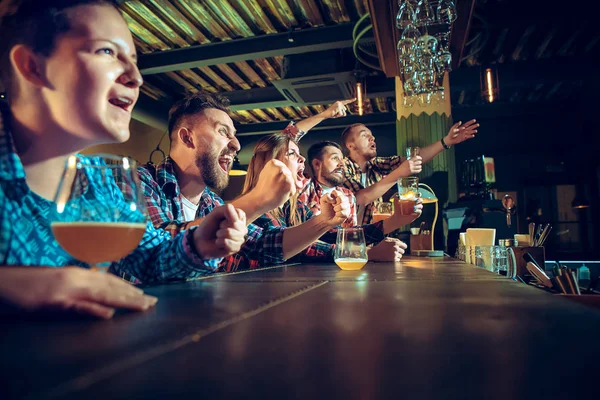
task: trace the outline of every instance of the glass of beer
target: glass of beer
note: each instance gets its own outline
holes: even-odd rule
[[[418,177],[404,177],[398,179],[397,183],[398,195],[398,203],[400,210],[399,210],[401,215],[409,215],[414,213],[415,207],[417,205],[417,201],[420,196],[418,188]]]
[[[363,229],[359,227],[353,227],[351,228],[339,228],[337,233],[336,246],[334,253],[334,261],[342,270],[359,270],[366,264],[368,260],[364,234]]]
[[[393,208],[392,203],[388,202],[374,202],[372,221],[374,223],[390,218],[393,212]]]
[[[65,251],[78,260],[88,264],[93,268],[105,272],[111,263],[119,260],[131,253],[139,244],[146,229],[146,208],[137,173],[137,162],[126,157],[102,155],[89,158],[74,155],[68,158],[55,198],[56,210],[50,226],[55,238]]]

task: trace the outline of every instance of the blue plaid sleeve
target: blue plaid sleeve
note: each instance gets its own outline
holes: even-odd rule
[[[364,232],[366,245],[368,245],[377,243],[383,240],[385,236],[383,230],[383,221],[378,221],[380,222],[360,226]],[[312,218],[314,214],[306,204],[298,201],[297,206],[300,217],[303,222],[305,222]],[[320,237],[319,240],[326,243],[335,244],[339,227],[335,227]],[[354,199],[353,194],[351,199]]]
[[[196,251],[193,239],[193,232],[197,227],[181,232],[174,237],[164,230],[154,228],[153,223],[148,223],[146,231],[139,246],[126,257],[118,262],[112,264],[110,270],[115,274],[133,282],[146,284],[162,282],[172,280],[179,280],[190,279],[209,274],[217,270],[221,259],[209,259],[205,260]]]
[[[335,245],[319,241],[313,243],[308,247],[300,253],[293,257],[288,261],[292,262],[334,262],[334,253]]]
[[[365,241],[367,245],[373,244],[377,244],[385,238],[385,235],[383,231],[383,221],[378,221],[377,223],[363,225],[357,226],[362,228],[365,236]],[[328,243],[335,243],[337,237],[338,227],[331,230],[323,235],[320,239],[321,240]]]
[[[149,221],[146,226],[146,231],[138,247],[126,257],[110,266],[110,270],[117,275],[133,282],[146,284],[172,280],[181,280],[194,278],[214,272],[223,258],[211,259],[204,259],[196,250],[193,237],[193,233],[197,227],[182,231],[174,235],[163,229],[153,227],[153,221]],[[129,207],[123,200],[122,194],[116,185],[108,185],[110,195],[106,196],[107,199],[115,199],[117,207],[121,208],[121,214],[125,215]],[[107,189],[94,183],[96,196],[102,196]],[[139,190],[131,186],[129,190]]]
[[[165,230],[174,235],[183,230],[187,229],[187,223],[178,221],[176,217],[169,208],[169,201],[154,179],[152,175],[146,167],[137,167],[138,175],[140,182],[141,188],[145,198],[148,215],[151,221],[155,227]]]

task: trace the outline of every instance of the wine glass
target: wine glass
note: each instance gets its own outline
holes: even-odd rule
[[[408,1],[403,1],[399,6],[399,10],[396,17],[396,25],[398,29],[403,29],[407,26],[413,23],[415,19],[415,15],[413,5]]]
[[[89,264],[94,269],[105,272],[110,264],[121,259],[133,251],[139,244],[146,230],[146,208],[137,173],[136,162],[126,157],[107,155],[88,157],[75,155],[68,158],[55,197],[56,209],[51,222],[51,228],[55,238],[65,251],[76,259]]]
[[[437,7],[437,18],[440,23],[451,24],[456,20],[457,16],[456,8],[452,0],[440,0]]]
[[[398,179],[397,183],[398,195],[398,204],[400,212],[400,215],[409,215],[414,213],[420,193],[418,189],[418,177],[404,177]]]
[[[426,26],[431,25],[435,23],[435,14],[433,8],[429,3],[428,0],[418,0],[417,7],[415,11],[415,20],[417,26]]]
[[[354,227],[350,228],[338,228],[336,244],[334,254],[334,261],[342,270],[359,270],[366,264],[368,260],[364,234],[363,229],[359,227]]]

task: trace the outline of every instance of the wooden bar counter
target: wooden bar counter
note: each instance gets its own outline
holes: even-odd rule
[[[160,297],[156,308],[146,313],[121,313],[108,321],[66,317],[32,315],[4,318],[0,330],[0,399],[179,399],[250,398],[305,399],[326,398],[347,399],[582,399],[599,397],[600,311],[451,259],[405,258],[401,263],[369,263],[360,271],[342,271],[333,264],[294,265],[230,274],[220,274],[194,281],[146,288],[148,293]]]

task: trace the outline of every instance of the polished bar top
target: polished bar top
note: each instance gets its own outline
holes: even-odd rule
[[[147,292],[160,297],[156,308],[146,313],[121,313],[108,321],[66,317],[27,316],[2,320],[0,331],[0,398],[83,399],[316,398],[370,399],[375,398],[453,399],[582,399],[599,392],[600,311],[451,259],[404,258],[400,263],[368,263],[361,271],[342,271],[333,264],[295,265],[229,274],[220,274],[194,281],[146,288]]]

